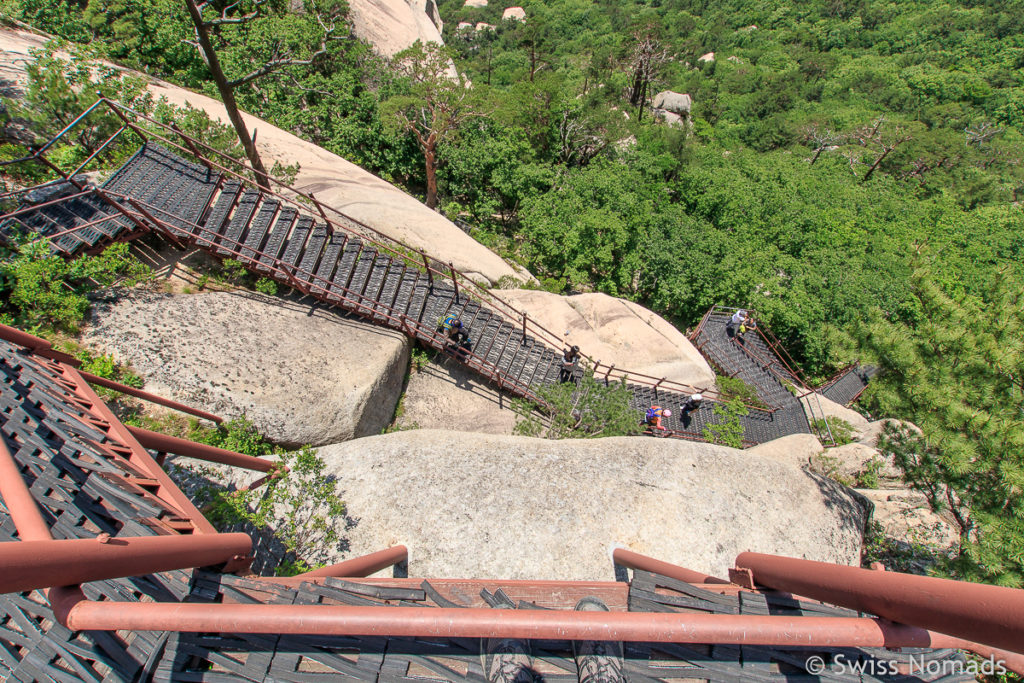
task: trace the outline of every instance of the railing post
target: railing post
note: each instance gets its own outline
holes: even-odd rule
[[[106,105],[110,109],[130,128],[143,139],[144,142],[148,142],[148,136],[137,126],[129,121],[115,104],[103,96],[99,93],[97,93]]]
[[[454,299],[456,304],[460,303],[459,302],[459,291],[458,284],[456,276],[456,271],[452,262],[449,262],[450,273],[454,288]]]
[[[334,237],[334,231],[333,226],[327,216],[320,202],[315,198],[314,193],[310,192],[309,196],[318,210],[325,223],[329,237]]]
[[[208,162],[191,141],[183,133],[176,123],[172,122],[170,126],[175,132],[179,134],[179,137],[192,154],[198,158],[200,162],[207,166],[207,168],[211,168]]]
[[[421,254],[426,271],[431,287],[433,286],[433,277],[432,270],[429,264],[428,258],[423,250],[420,250],[420,254]]]
[[[607,385],[609,381],[610,372],[611,373],[615,366],[615,364],[611,364],[608,369],[608,370],[605,375],[604,380],[605,384]]]
[[[658,390],[660,386],[666,379],[667,378],[663,377],[654,385],[653,389],[656,397],[658,396]]]
[[[527,334],[527,321],[528,315],[524,310],[522,318],[523,317],[522,327],[524,339],[523,342],[525,345],[525,338]]]

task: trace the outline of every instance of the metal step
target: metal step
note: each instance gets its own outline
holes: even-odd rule
[[[280,206],[280,202],[273,200],[266,200],[261,205],[255,217],[251,223],[245,241],[245,245],[241,252],[244,258],[256,260],[267,234]]]
[[[220,235],[229,215],[241,191],[241,183],[230,179],[225,184],[205,223],[203,232],[196,231],[204,243],[211,243],[215,235]]]
[[[239,253],[243,234],[256,211],[257,205],[261,198],[261,193],[254,190],[245,190],[240,199],[230,220],[221,232],[222,236],[217,238],[216,243],[224,246],[216,248],[216,253],[223,256],[236,257],[232,252]]]
[[[297,215],[297,210],[286,206],[280,210],[263,250],[264,254],[259,259],[258,271],[267,272],[273,267],[280,254],[284,243],[291,230],[292,225]]]
[[[314,275],[326,242],[328,237],[327,225],[323,223],[316,223],[311,233],[301,262],[299,265],[299,271],[298,278],[313,285]]]
[[[282,262],[290,266],[297,266],[300,260],[307,238],[311,231],[313,223],[313,219],[304,215],[298,217],[291,234],[288,239],[287,245],[284,254],[281,258]]]
[[[314,287],[318,290],[321,296],[331,298],[329,290],[335,269],[340,263],[340,257],[346,242],[346,237],[341,233],[335,233],[327,242],[313,282]]]

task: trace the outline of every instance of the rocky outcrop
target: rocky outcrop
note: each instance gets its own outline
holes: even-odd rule
[[[403,542],[411,548],[410,567],[419,576],[585,580],[609,580],[614,576],[608,550],[616,543],[669,562],[724,576],[739,552],[751,550],[846,564],[858,564],[865,511],[850,492],[827,479],[741,451],[705,444],[638,437],[557,441],[423,430],[386,434],[320,448],[328,472],[340,481],[349,516],[359,523],[345,532],[352,557]]]
[[[413,368],[410,374],[396,426],[402,429],[445,429],[455,431],[510,435],[516,423],[516,415],[511,409],[510,399],[482,380],[477,375],[441,354],[420,369]]]
[[[478,22],[475,26],[475,30],[478,32],[487,30],[488,31],[492,31],[496,28],[494,26],[485,22]]]
[[[699,57],[697,60],[698,63],[707,63],[715,61],[715,52],[708,52]]]
[[[692,99],[689,94],[670,91],[662,91],[655,96],[652,102],[654,108],[671,112],[683,117],[689,117],[692,106]]]
[[[637,304],[602,294],[586,294],[563,296],[536,290],[496,290],[492,292],[520,310],[526,311],[531,318],[557,335],[567,334],[564,343],[578,345],[583,353],[596,360],[635,372],[703,388],[713,385],[715,376],[707,362],[685,336],[660,316]]]
[[[325,444],[377,433],[390,422],[402,387],[402,380],[409,354],[409,343],[402,335],[284,299],[243,292],[217,292],[189,295],[173,295],[137,292],[94,307],[83,341],[112,355],[120,362],[129,364],[143,376],[148,391],[228,417],[247,415],[268,438],[288,444]]]
[[[526,21],[526,15],[525,10],[521,7],[507,7],[502,14],[502,20],[508,20],[524,22]]]
[[[959,534],[955,525],[941,515],[933,512],[924,495],[916,491],[903,488],[892,489],[857,489],[858,493],[865,496],[875,506],[872,518],[881,528],[881,533],[886,537],[894,540],[901,546],[917,547],[924,546],[932,550],[945,551],[959,543]]]
[[[471,8],[482,8],[488,6],[488,0],[465,0],[464,7]]]
[[[350,0],[349,5],[350,10],[349,15],[355,35],[371,44],[377,53],[387,57],[391,57],[414,44],[417,40],[442,44],[440,19],[434,0]]]

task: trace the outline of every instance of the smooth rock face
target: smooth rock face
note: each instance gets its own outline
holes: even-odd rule
[[[502,15],[502,19],[505,20],[526,21],[526,15],[525,10],[521,7],[510,7],[505,9]]]
[[[485,22],[478,22],[475,26],[475,30],[479,32],[479,31],[490,30],[494,30],[494,26]]]
[[[390,421],[400,394],[409,354],[409,341],[400,334],[349,319],[285,299],[240,292],[220,292],[189,295],[172,295],[138,292],[95,307],[83,340],[135,368],[146,380],[146,390],[229,418],[246,414],[268,438],[292,445],[333,443],[380,432]]]
[[[444,429],[455,431],[510,435],[516,423],[516,415],[511,409],[510,399],[482,380],[476,375],[451,360],[439,355],[419,371],[411,372],[402,404],[402,413],[395,423],[399,428]]]
[[[698,63],[707,62],[713,62],[715,59],[715,53],[713,52],[706,53],[697,59]]]
[[[475,8],[480,8],[488,6],[488,0],[465,0],[464,7]]]
[[[652,103],[653,108],[663,109],[685,117],[690,115],[692,104],[692,99],[689,94],[682,93],[678,93],[671,91],[662,91],[656,95]]]
[[[637,304],[602,294],[582,294],[567,297],[536,290],[494,290],[494,294],[503,299],[558,336],[570,331],[563,343],[579,345],[582,353],[606,365],[613,364],[617,367],[658,378],[662,377],[695,387],[706,388],[714,384],[715,374],[707,362],[685,336],[657,314]]]
[[[728,448],[689,442],[637,437],[561,441],[423,430],[386,434],[320,448],[328,472],[340,478],[349,514],[359,524],[346,532],[352,557],[401,543],[411,548],[410,569],[416,576],[583,580],[612,580],[610,549],[615,543],[669,562],[723,576],[741,551],[757,551],[846,564],[858,564],[865,513],[854,494],[831,481],[779,463]]]
[[[428,5],[434,5],[433,0],[418,3],[414,0],[349,0],[350,17],[355,35],[371,44],[380,55],[390,57],[409,47],[417,41],[443,43],[439,28],[427,13]]]
[[[751,455],[768,459],[798,468],[810,465],[814,457],[823,452],[824,448],[815,436],[811,434],[793,434],[760,444],[744,451]]]

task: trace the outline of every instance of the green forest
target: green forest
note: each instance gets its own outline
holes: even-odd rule
[[[242,108],[360,165],[469,224],[475,238],[534,273],[544,288],[559,293],[598,291],[638,301],[686,330],[714,303],[755,308],[812,378],[823,378],[856,358],[881,365],[883,372],[861,403],[874,414],[913,420],[924,435],[890,434],[886,443],[912,482],[961,523],[961,549],[940,567],[952,575],[1024,586],[1024,305],[1021,295],[1024,235],[1024,0],[811,0],[801,3],[740,0],[525,0],[526,21],[501,20],[507,1],[466,8],[461,0],[440,0],[446,49],[417,45],[388,62],[350,34],[343,0],[292,1],[206,2],[214,45]],[[0,0],[2,14],[59,36],[87,52],[216,96],[183,0]],[[692,97],[690,116],[672,125],[651,106],[661,90]],[[192,120],[192,131],[224,132]],[[459,73],[455,80],[444,74],[451,59]],[[60,113],[44,119],[56,131]]]

